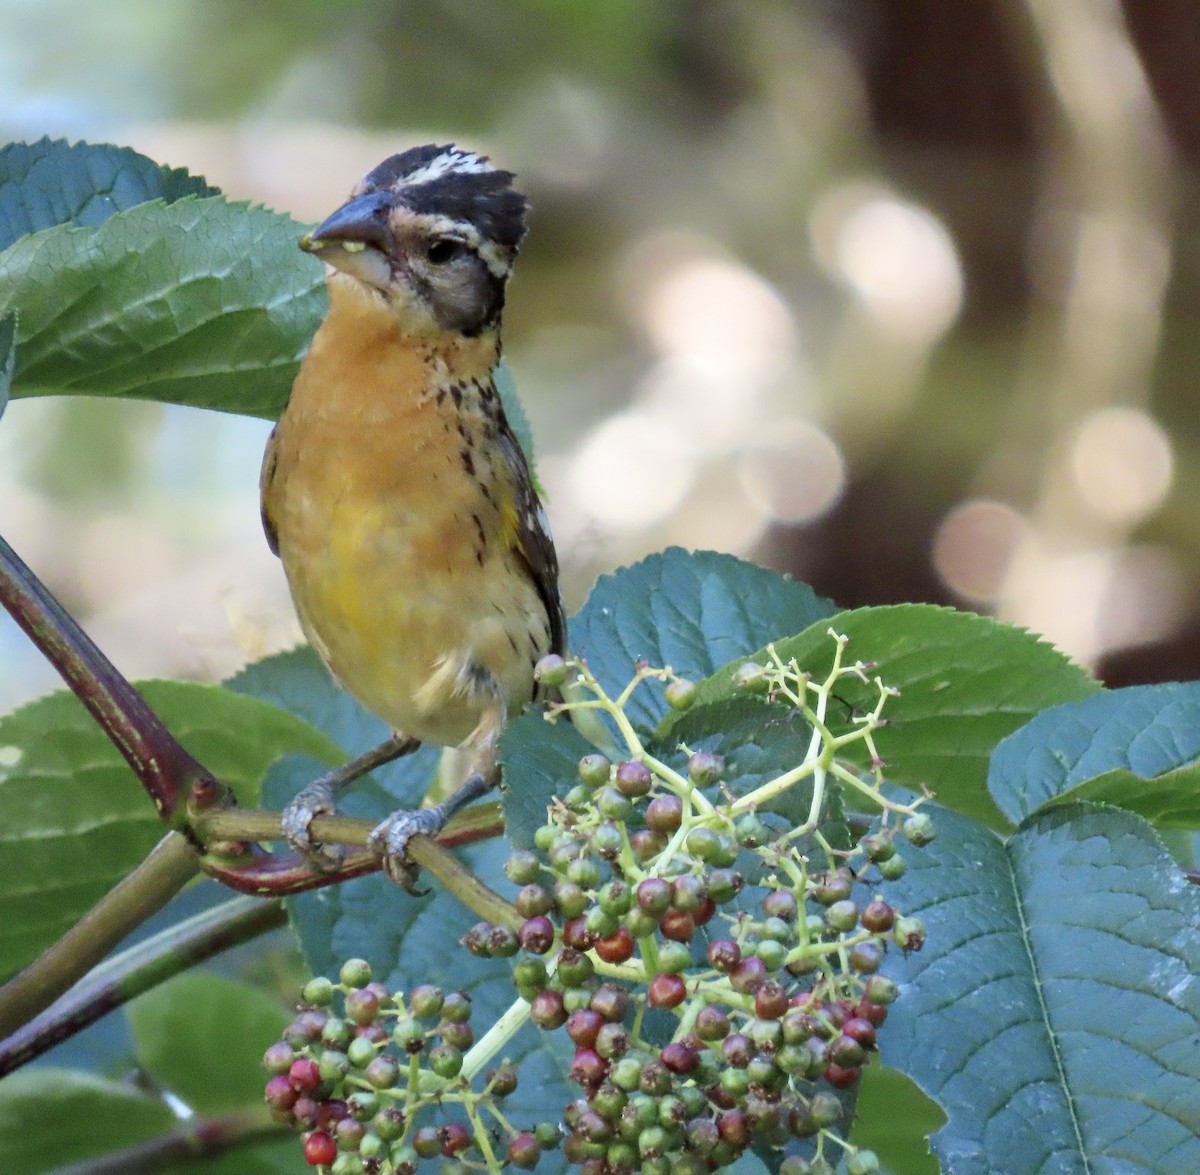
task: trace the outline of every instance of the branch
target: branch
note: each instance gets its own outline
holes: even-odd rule
[[[131,932],[164,907],[200,870],[199,857],[180,833],[170,832],[159,842],[143,862],[102,898],[84,917],[0,989],[0,1038],[6,1038],[69,990]]]
[[[198,1159],[220,1155],[238,1147],[273,1137],[283,1137],[293,1134],[292,1128],[273,1122],[266,1107],[204,1119],[197,1119],[159,1136],[123,1149],[56,1169],[47,1175],[158,1175],[184,1164],[190,1169]]]
[[[60,999],[0,1043],[0,1077],[8,1074],[137,996],[199,962],[286,923],[286,915],[282,902],[237,898],[165,930],[97,967]]]
[[[184,749],[138,693],[2,538],[0,538],[0,601],[63,678],[130,765],[164,819],[171,820],[181,800],[194,784],[220,789],[210,773]]]

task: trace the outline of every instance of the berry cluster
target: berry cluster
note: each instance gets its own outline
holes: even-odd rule
[[[481,1104],[494,1107],[517,1088],[517,1072],[505,1063],[488,1072],[481,1092],[475,1095],[464,1072],[464,1057],[474,1043],[469,995],[425,985],[412,989],[406,1000],[372,979],[368,962],[353,958],[342,965],[338,984],[319,976],[304,986],[301,1011],[264,1055],[264,1065],[270,1074],[264,1096],[276,1119],[304,1132],[304,1155],[311,1166],[331,1169],[332,1175],[412,1175],[423,1158],[454,1159],[475,1147],[472,1125]],[[531,1133],[512,1132],[507,1159],[519,1168],[535,1166],[543,1146],[557,1145],[560,1135],[556,1123],[542,1123]],[[439,1124],[420,1124],[424,1110],[456,1104],[463,1106],[465,1122],[446,1119]]]
[[[889,947],[916,951],[924,941],[924,926],[894,909],[881,892],[905,867],[897,842],[924,845],[935,833],[926,814],[882,795],[882,767],[871,741],[890,691],[879,682],[879,707],[838,735],[827,724],[825,706],[838,679],[867,669],[840,663],[845,639],[840,637],[830,676],[815,685],[792,662],[742,666],[737,685],[798,707],[815,731],[807,756],[785,774],[740,797],[720,755],[689,753],[683,772],[649,754],[623,714],[633,687],[650,677],[666,682],[667,701],[680,710],[695,704],[696,688],[664,671],[642,666],[628,690],[612,700],[577,662],[573,667],[586,693],[559,709],[598,708],[611,717],[627,742],[628,758],[585,755],[574,780],[533,837],[533,848],[511,853],[504,871],[516,890],[511,921],[477,923],[462,941],[474,956],[511,959],[517,1002],[477,1045],[472,1038],[467,998],[419,986],[404,1001],[372,983],[361,961],[345,965],[339,985],[315,979],[305,988],[306,1007],[268,1057],[267,1099],[279,1115],[305,1131],[308,1162],[332,1167],[333,1175],[387,1175],[414,1170],[420,1158],[437,1157],[475,1168],[535,1167],[543,1150],[562,1141],[564,1157],[587,1175],[703,1175],[731,1164],[751,1146],[787,1149],[782,1175],[827,1174],[843,1156],[850,1175],[879,1170],[876,1156],[847,1143],[846,1099],[867,1064],[898,988],[879,971]],[[526,1019],[545,1032],[564,1032],[574,1050],[569,1076],[580,1092],[555,1121],[518,1131],[496,1106],[516,1085],[516,1072],[502,1064],[479,1092],[470,1084]],[[849,842],[825,822],[825,801],[838,781],[872,800],[884,813],[876,828]],[[813,789],[809,820],[791,827],[762,807],[803,778]],[[861,738],[875,767],[865,779],[827,753]],[[437,1126],[418,1123],[419,1110],[458,1103],[468,1121]],[[567,666],[551,657],[538,668],[545,679],[560,679]],[[345,998],[341,1017],[329,1010],[338,992]]]

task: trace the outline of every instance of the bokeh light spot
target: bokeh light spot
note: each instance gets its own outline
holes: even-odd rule
[[[991,602],[999,596],[1013,556],[1027,528],[1026,520],[1011,506],[994,500],[976,499],[960,503],[946,514],[939,526],[934,540],[933,560],[936,571],[949,588],[967,600],[978,603]]]
[[[1173,478],[1173,458],[1170,442],[1162,427],[1143,410],[1112,406],[1093,413],[1080,426],[1071,451],[1071,469],[1080,494],[1092,513],[1110,522],[1132,525],[1147,517],[1162,504],[1170,489]]]

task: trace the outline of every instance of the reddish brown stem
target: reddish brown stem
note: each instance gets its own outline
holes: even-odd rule
[[[130,765],[164,819],[170,820],[194,783],[217,785],[207,770],[184,749],[138,693],[2,538],[0,538],[0,602],[56,669]]]

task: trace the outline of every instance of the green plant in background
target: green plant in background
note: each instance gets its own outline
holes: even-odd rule
[[[437,761],[426,751],[361,781],[342,816],[321,819],[319,839],[356,847],[330,877],[264,845],[278,838],[278,810],[302,781],[378,741],[381,726],[336,688],[307,649],[263,659],[220,687],[157,681],[135,693],[1,542],[0,597],[73,687],[0,718],[0,967],[9,978],[0,999],[0,1169],[15,1174],[53,1171],[384,1172],[417,1168],[624,1171],[706,1170],[968,1172],[1200,1170],[1200,905],[1182,835],[1199,824],[1200,689],[1193,683],[1107,691],[1034,636],[984,618],[919,604],[838,612],[804,586],[725,556],[672,549],[600,580],[569,629],[573,663],[542,663],[544,676],[581,678],[564,708],[521,716],[504,738],[505,800],[473,810],[446,830],[459,851],[415,841],[431,892],[416,899],[389,885],[362,847],[376,820],[425,793]],[[133,396],[266,416],[277,413],[323,306],[320,267],[294,248],[303,225],[227,200],[200,181],[118,148],[44,142],[0,151],[0,394]],[[275,994],[191,969],[216,952],[281,924],[286,914],[313,974],[291,1015]],[[88,1072],[25,1062],[127,1000],[134,1056],[111,1056]],[[245,893],[105,959],[124,937],[202,871]]]

